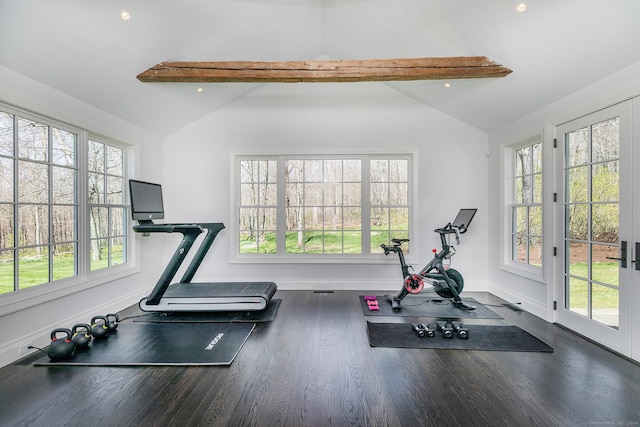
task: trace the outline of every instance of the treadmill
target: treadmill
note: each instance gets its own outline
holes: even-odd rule
[[[265,309],[276,292],[277,286],[272,282],[207,282],[195,283],[191,281],[219,232],[225,228],[224,223],[186,223],[156,224],[152,220],[164,218],[162,192],[161,185],[137,180],[129,180],[131,200],[132,218],[139,223],[133,226],[134,232],[147,236],[153,233],[181,233],[183,237],[172,257],[150,294],[138,303],[141,310],[149,312],[209,312],[232,311],[259,311]],[[170,284],[196,240],[203,232],[205,236],[179,282]]]

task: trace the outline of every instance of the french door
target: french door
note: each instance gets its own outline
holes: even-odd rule
[[[556,302],[555,321],[624,355],[638,359],[638,343],[631,342],[633,329],[638,335],[637,319],[632,318],[632,309],[640,299],[640,288],[633,294],[633,280],[637,281],[640,274],[635,274],[635,241],[640,242],[638,234],[639,224],[633,224],[634,200],[632,190],[633,177],[632,168],[640,169],[640,163],[633,160],[632,143],[633,115],[632,104],[638,101],[627,101],[561,125],[556,129],[557,145],[556,163],[558,195],[556,205],[557,257],[554,291],[554,298]],[[640,133],[640,120],[635,127]],[[636,213],[640,202],[636,201]]]

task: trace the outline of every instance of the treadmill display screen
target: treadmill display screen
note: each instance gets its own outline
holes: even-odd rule
[[[164,212],[162,192],[162,188],[160,184],[151,183],[135,180],[129,180],[129,184],[131,203],[132,219],[140,221],[149,221],[155,219],[164,219]]]

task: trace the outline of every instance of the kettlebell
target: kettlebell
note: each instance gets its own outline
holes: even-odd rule
[[[108,327],[108,319],[104,316],[94,316],[91,320],[91,333],[95,339],[103,339],[108,337],[109,330]]]
[[[106,315],[106,317],[108,321],[108,325],[109,333],[115,332],[118,326],[119,318],[118,314],[116,313],[110,313]]]
[[[66,328],[57,328],[52,331],[50,336],[51,338],[51,342],[47,353],[51,361],[68,361],[75,355],[76,345],[72,338],[72,331]],[[58,338],[57,333],[63,333],[67,335],[63,338]]]
[[[92,338],[91,331],[91,326],[87,324],[75,324],[72,329],[72,340],[75,342],[78,349],[87,348],[90,343]]]

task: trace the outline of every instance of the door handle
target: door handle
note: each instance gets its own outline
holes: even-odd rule
[[[636,242],[635,245],[635,259],[630,262],[635,263],[635,270],[639,270],[640,272],[640,242]]]
[[[620,261],[620,267],[623,268],[627,268],[627,242],[625,241],[621,241],[620,252],[620,257],[606,257],[606,259],[616,260]],[[636,269],[640,269],[638,267],[638,262],[636,262]],[[636,243],[636,250],[638,247],[638,243]],[[638,256],[636,253],[636,257]]]

